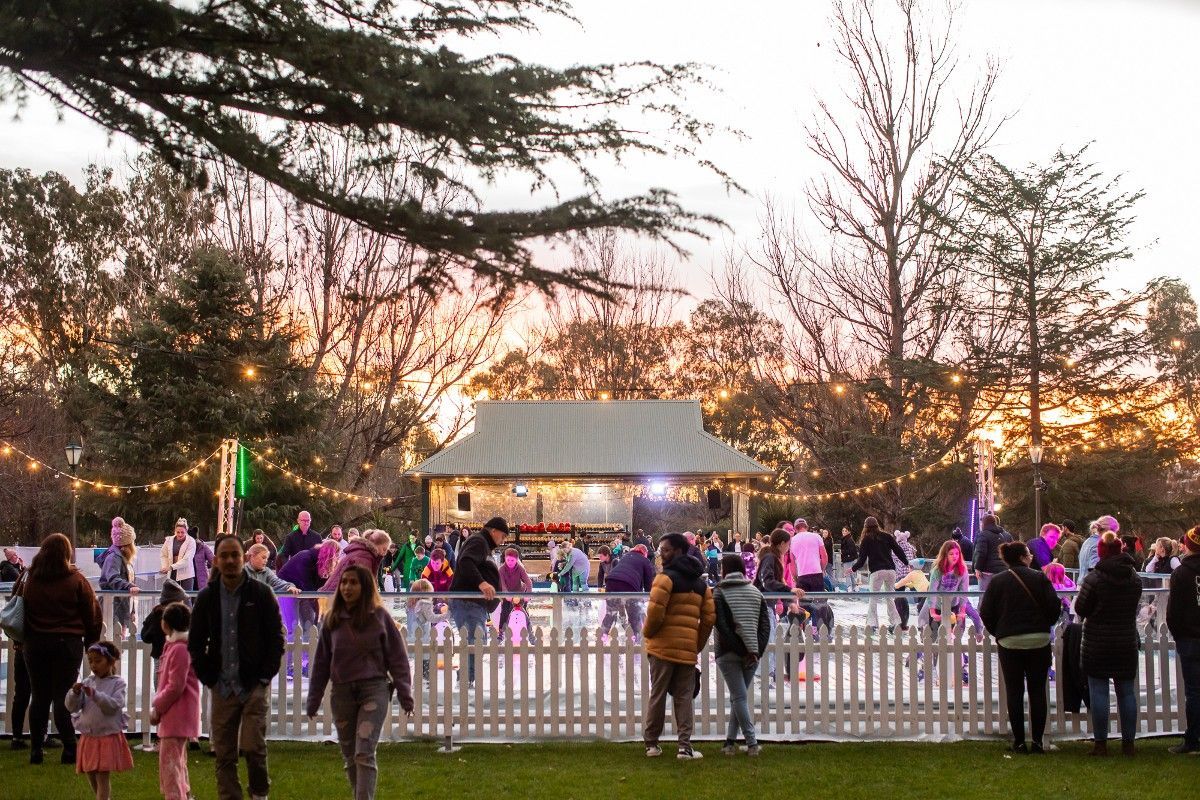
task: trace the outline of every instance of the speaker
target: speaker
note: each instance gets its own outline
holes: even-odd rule
[[[457,498],[457,507],[458,511],[465,512],[471,511],[471,495],[469,491],[463,491],[458,493]]]
[[[707,502],[709,510],[719,510],[722,506],[722,497],[720,489],[707,489]]]

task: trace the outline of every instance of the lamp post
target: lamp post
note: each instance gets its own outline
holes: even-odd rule
[[[1041,495],[1046,486],[1041,474],[1040,466],[1044,449],[1040,443],[1034,443],[1029,446],[1029,454],[1033,468],[1034,480],[1033,484],[1034,492],[1034,508],[1035,522],[1034,535],[1040,535],[1042,514],[1041,513]]]
[[[72,482],[71,535],[72,555],[73,559],[77,538],[77,507],[78,493],[76,477],[76,473],[82,458],[83,448],[81,444],[73,440],[65,448],[66,460],[71,470]]]

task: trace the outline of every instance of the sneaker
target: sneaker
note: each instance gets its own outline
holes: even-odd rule
[[[34,749],[30,751],[29,763],[32,765],[39,765],[43,763],[44,759],[43,751],[39,749]]]
[[[751,757],[758,757],[761,752],[761,746],[756,744],[748,747],[746,751],[747,755]]]
[[[648,745],[645,749],[646,757],[651,758],[661,757],[662,753],[661,747],[657,745]]]
[[[722,746],[720,751],[722,755],[729,756],[734,756],[737,752],[737,748],[736,744],[727,743]]]
[[[74,765],[76,762],[76,753],[74,749],[65,749],[65,747],[60,756],[60,763],[66,765]]]
[[[1029,751],[1031,755],[1044,755],[1045,751],[1042,743],[1038,742],[1035,742],[1031,744]]]
[[[1177,755],[1200,755],[1200,746],[1196,746],[1185,743],[1181,743],[1181,744],[1168,748],[1168,752]]]
[[[677,755],[677,758],[681,760],[698,760],[704,758],[701,752],[693,749],[690,745],[680,745]]]
[[[1023,742],[1021,743],[1012,745],[1009,751],[1015,754],[1027,755],[1029,754],[1029,750],[1026,744]]]

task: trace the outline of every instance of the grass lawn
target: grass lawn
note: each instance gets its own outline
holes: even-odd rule
[[[1178,737],[1141,741],[1137,758],[1090,759],[1086,743],[1067,743],[1045,757],[1007,757],[1001,743],[966,742],[943,744],[905,743],[766,745],[760,759],[721,757],[718,743],[702,743],[703,761],[684,763],[674,759],[674,747],[665,747],[662,759],[646,760],[640,745],[589,743],[506,745],[468,745],[453,755],[439,754],[433,744],[396,744],[380,746],[379,799],[540,798],[560,800],[657,798],[663,800],[718,797],[788,798],[809,794],[825,798],[884,800],[897,797],[946,798],[1134,798],[1186,797],[1200,778],[1200,757],[1171,756],[1166,750]],[[273,800],[344,798],[350,795],[335,745],[278,742],[269,745]],[[12,752],[0,742],[0,798],[11,800],[84,800],[91,797],[85,778],[58,763],[59,750],[47,751],[47,763],[37,768],[27,764],[27,751]],[[113,800],[148,800],[159,797],[155,755],[135,751],[136,770],[113,777]],[[215,797],[213,760],[201,753],[190,758],[193,791],[200,800]]]

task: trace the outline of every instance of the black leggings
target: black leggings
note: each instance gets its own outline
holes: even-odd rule
[[[31,686],[29,676],[29,671],[24,661],[23,649],[14,650],[15,657],[11,663],[14,680],[14,692],[10,717],[11,733],[14,740],[23,739],[26,713],[30,703],[31,695]]]
[[[998,648],[999,663],[1004,679],[1009,720],[1015,744],[1019,745],[1025,743],[1025,731],[1024,694],[1028,690],[1030,713],[1030,731],[1033,743],[1042,744],[1048,709],[1047,679],[1052,660],[1051,647],[1047,645],[1036,649],[1009,649],[1002,646]]]
[[[29,716],[32,750],[42,750],[52,705],[55,725],[61,738],[66,752],[75,752],[75,734],[70,714],[65,705],[66,694],[78,678],[84,651],[82,636],[31,633],[24,644],[24,655],[29,674],[32,694]]]

